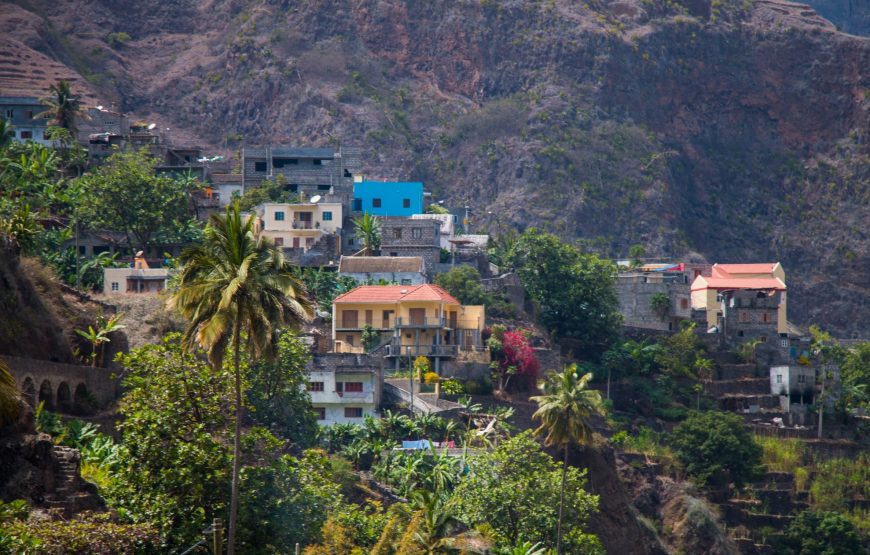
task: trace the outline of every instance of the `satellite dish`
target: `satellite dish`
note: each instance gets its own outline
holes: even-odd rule
[[[310,202],[315,204],[321,200],[321,196],[320,195],[316,195],[312,197],[311,196]]]
[[[101,105],[97,105],[96,108],[97,109],[101,111],[103,110],[103,106]]]
[[[148,131],[149,130],[154,130],[152,129],[156,128],[156,124],[154,123],[152,123],[147,126]]]

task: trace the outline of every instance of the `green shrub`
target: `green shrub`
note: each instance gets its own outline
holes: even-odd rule
[[[107,44],[111,47],[114,48],[118,46],[122,46],[129,42],[131,38],[129,34],[125,32],[114,32],[107,35],[106,40]]]
[[[464,389],[461,383],[454,379],[449,379],[441,381],[441,392],[446,395],[459,395],[463,393]]]

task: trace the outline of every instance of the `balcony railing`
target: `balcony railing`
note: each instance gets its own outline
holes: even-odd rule
[[[457,345],[394,345],[386,345],[385,357],[415,357],[420,356],[446,358],[452,358],[457,356],[458,349]]]
[[[443,328],[447,326],[446,318],[434,317],[412,318],[407,318],[399,317],[396,321],[396,327],[401,328]]]
[[[294,220],[292,223],[292,229],[315,229],[314,223],[310,221]]]
[[[311,398],[311,402],[318,404],[324,403],[335,404],[370,404],[374,403],[374,391],[350,392],[320,391],[322,392],[308,392]]]
[[[375,331],[390,331],[394,329],[394,319],[387,320],[389,321],[376,320],[369,324],[363,321],[358,321],[353,325],[349,322],[340,322],[336,324],[336,331],[358,331],[363,329],[368,325],[372,327]]]

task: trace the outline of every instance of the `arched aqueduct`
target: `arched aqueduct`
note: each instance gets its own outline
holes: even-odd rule
[[[4,356],[23,398],[33,408],[43,401],[45,410],[70,414],[87,414],[106,406],[118,397],[119,389],[118,381],[112,378],[113,372],[109,369],[14,357]]]
[[[19,388],[25,401],[32,407],[36,408],[40,402],[44,403],[44,408],[48,410],[71,414],[82,414],[96,410],[96,401],[89,393],[86,385],[83,381],[75,382],[62,381],[54,383],[48,378],[35,378],[30,375],[25,375],[19,382]]]

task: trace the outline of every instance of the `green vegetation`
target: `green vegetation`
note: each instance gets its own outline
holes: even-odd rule
[[[515,268],[527,292],[540,308],[540,320],[557,338],[569,340],[578,355],[595,359],[617,339],[621,318],[618,310],[615,290],[616,268],[614,264],[595,255],[581,253],[577,248],[563,243],[555,236],[532,228],[526,231],[514,244],[509,257],[509,265]]]
[[[587,388],[592,375],[588,374],[578,378],[576,365],[572,365],[559,374],[550,375],[544,386],[544,394],[530,399],[539,405],[533,417],[542,421],[535,433],[545,435],[545,445],[563,448],[563,459],[557,528],[556,549],[558,554],[561,550],[562,538],[562,528],[569,446],[576,443],[583,444],[591,443],[593,435],[590,421],[593,416],[604,412],[599,392]]]
[[[355,237],[360,241],[364,248],[361,253],[364,256],[371,256],[375,255],[380,251],[381,237],[381,224],[378,218],[366,212],[361,218],[355,218],[353,222]]]
[[[0,429],[13,422],[17,419],[19,412],[20,399],[16,382],[6,362],[0,357]]]
[[[491,304],[494,300],[482,287],[480,281],[481,277],[477,269],[469,265],[459,265],[449,270],[448,272],[437,275],[434,281],[437,285],[441,286],[463,304],[468,305],[486,305]]]
[[[776,545],[778,553],[800,555],[818,554],[823,555],[860,555],[869,553],[854,527],[847,519],[837,513],[827,512],[804,511],[800,513],[788,528],[784,537]]]
[[[112,155],[104,166],[78,180],[81,188],[75,214],[85,226],[95,230],[108,229],[124,233],[130,246],[140,250],[157,243],[162,244],[189,240],[197,228],[191,218],[190,208],[192,187],[184,181],[155,175],[154,169],[157,162],[144,151],[134,152],[122,152]]]
[[[109,46],[113,48],[127,44],[131,39],[130,35],[127,33],[122,31],[120,32],[115,32],[111,33],[106,36],[106,41]]]
[[[711,411],[700,413],[692,413],[672,431],[670,442],[688,474],[702,484],[715,485],[723,485],[732,482],[739,487],[759,477],[762,449],[753,440],[752,436],[745,430],[742,417],[731,413]]]
[[[213,215],[205,231],[204,242],[187,250],[181,257],[182,267],[179,287],[170,301],[190,322],[184,338],[188,346],[199,344],[207,351],[209,360],[215,369],[220,368],[227,348],[231,347],[233,359],[234,404],[235,420],[234,424],[232,485],[228,537],[228,555],[233,555],[236,540],[241,460],[241,439],[244,402],[241,369],[241,346],[244,332],[248,356],[255,359],[272,354],[275,326],[283,325],[298,328],[311,314],[311,305],[300,282],[286,264],[280,251],[267,242],[257,240],[253,235],[253,219],[243,220],[237,202],[227,207],[225,215]]]

